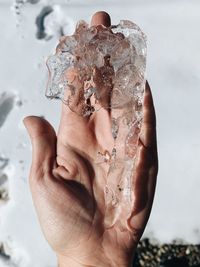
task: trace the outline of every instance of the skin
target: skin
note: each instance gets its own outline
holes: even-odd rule
[[[24,124],[27,129],[31,139],[33,151],[30,175],[30,186],[34,203],[44,236],[57,255],[59,267],[99,266],[131,266],[135,250],[147,223],[150,213],[154,196],[158,167],[156,137],[156,121],[152,95],[148,83],[146,83],[143,110],[144,116],[138,146],[135,169],[133,176],[134,185],[133,189],[134,203],[131,216],[128,221],[129,228],[122,232],[117,225],[107,228],[104,223],[105,210],[104,191],[105,170],[93,163],[96,153],[103,148],[109,149],[112,145],[110,116],[107,110],[103,109],[88,118],[79,116],[70,110],[67,106],[63,104],[59,129],[57,134],[49,122],[42,118],[34,116],[29,116],[24,119]],[[96,12],[92,18],[91,25],[101,25],[110,26],[110,16],[104,12]]]

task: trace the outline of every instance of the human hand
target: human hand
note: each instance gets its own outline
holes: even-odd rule
[[[32,143],[33,150],[32,163],[30,174],[30,185],[33,199],[41,226],[45,237],[57,256],[60,267],[99,266],[130,266],[137,246],[147,222],[150,213],[154,195],[158,165],[157,158],[155,114],[150,88],[147,82],[143,106],[143,120],[138,147],[137,157],[133,179],[134,186],[133,191],[135,201],[133,206],[128,228],[122,231],[116,224],[109,228],[104,224],[105,210],[104,191],[106,170],[95,164],[93,160],[102,147],[110,150],[113,146],[113,141],[109,114],[107,110],[102,109],[89,118],[79,116],[63,104],[60,125],[57,136],[51,124],[40,117],[29,116],[24,119],[24,123],[29,133]],[[106,26],[110,26],[110,18],[106,13],[98,12],[93,16],[92,25],[104,24]],[[121,217],[122,221],[127,219]]]

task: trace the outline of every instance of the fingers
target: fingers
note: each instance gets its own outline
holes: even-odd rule
[[[144,98],[143,107],[143,119],[141,131],[140,136],[140,140],[145,147],[155,147],[156,145],[156,118],[155,111],[154,107],[153,100],[150,87],[148,83],[149,82],[146,82],[146,86]]]
[[[131,226],[135,229],[139,229],[143,230],[145,228],[151,209],[153,201],[155,190],[157,174],[158,168],[157,157],[155,157],[154,152],[145,147],[140,143],[138,149],[137,155],[137,159],[135,165],[135,170],[133,180],[134,203],[132,212],[131,221],[130,220]]]
[[[136,240],[139,240],[145,227],[148,220],[150,214],[154,196],[158,167],[157,151],[156,134],[156,119],[154,107],[153,100],[150,88],[147,81],[143,105],[143,122],[139,142],[133,178],[134,206],[133,206],[132,215],[129,222],[131,227],[134,231]]]
[[[82,108],[83,110],[82,101],[79,100],[83,98],[78,95],[82,93],[83,93],[83,89],[81,93],[81,88],[80,90],[78,89],[82,87],[82,85],[76,78],[71,84],[72,86],[76,88],[76,90],[79,101],[79,103],[76,102],[76,99],[74,95],[70,104],[69,108],[67,108],[66,104],[63,104],[62,107],[61,123],[60,124],[59,132],[61,132],[64,127],[62,126],[64,125],[68,125],[71,121],[71,119],[77,122],[83,123],[84,124],[88,121],[89,117],[90,116],[83,117],[82,114]],[[107,27],[111,26],[111,20],[109,14],[103,11],[100,11],[95,13],[92,17],[91,22],[91,26],[103,25]],[[76,73],[73,74],[76,76]],[[69,72],[70,76],[72,73],[70,74]],[[78,77],[78,72],[77,75]],[[67,100],[67,95],[66,98]],[[79,114],[78,116],[76,115]]]
[[[45,168],[46,171],[49,171],[53,166],[55,162],[56,154],[56,135],[54,130],[52,126],[44,119],[39,117],[33,116],[28,116],[30,117],[26,117],[23,121],[31,139],[32,147],[32,169],[33,171],[37,171]]]
[[[95,13],[92,17],[91,22],[91,26],[104,25],[105,27],[109,27],[111,24],[111,19],[109,15],[109,14],[104,11],[99,11]]]
[[[100,96],[100,100],[101,106],[107,109],[110,105],[110,98],[112,87],[112,77],[106,77],[106,79],[110,80],[110,85],[109,87],[109,83],[107,80],[107,85],[105,86],[103,81],[102,78],[104,76],[102,72],[105,68],[104,67],[100,69],[96,68],[95,67],[94,77],[93,77],[95,85]],[[97,11],[92,17],[91,22],[91,26],[95,26],[102,25],[106,27],[110,27],[111,25],[111,19],[109,14],[104,11]],[[105,65],[107,68],[108,69],[110,66],[110,71],[112,72],[112,68],[109,64],[109,61],[105,61]]]

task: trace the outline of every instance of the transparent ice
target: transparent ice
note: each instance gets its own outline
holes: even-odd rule
[[[49,77],[46,95],[49,98],[56,98],[60,99],[74,112],[81,116],[91,116],[101,108],[107,109],[111,114],[111,130],[114,142],[114,146],[112,151],[107,151],[102,155],[99,151],[97,158],[102,157],[103,161],[109,164],[106,183],[104,192],[106,205],[106,217],[105,222],[109,227],[118,221],[118,218],[123,215],[128,219],[130,217],[134,200],[134,195],[133,190],[134,186],[133,171],[142,119],[142,114],[143,96],[145,85],[146,53],[146,37],[137,25],[130,21],[122,20],[118,25],[107,28],[101,25],[89,27],[88,23],[81,21],[77,24],[75,32],[72,36],[66,36],[61,39],[56,51],[55,55],[50,56],[47,61],[47,65],[49,72]]]

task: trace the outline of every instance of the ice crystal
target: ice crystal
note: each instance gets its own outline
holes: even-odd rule
[[[133,200],[133,171],[142,119],[142,107],[145,82],[146,54],[146,38],[144,34],[137,25],[130,21],[123,20],[117,25],[106,28],[102,25],[89,27],[86,22],[80,21],[77,25],[75,32],[72,36],[66,36],[62,38],[56,50],[55,55],[50,56],[47,61],[47,65],[49,70],[49,79],[46,94],[47,98],[59,98],[74,112],[81,116],[89,117],[101,108],[106,109],[111,113],[111,131],[114,142],[114,146],[112,150],[104,153],[98,152],[97,159],[109,165],[105,190],[106,216],[105,221],[106,225],[111,226],[118,220],[119,214],[123,214],[128,218],[131,214]]]

